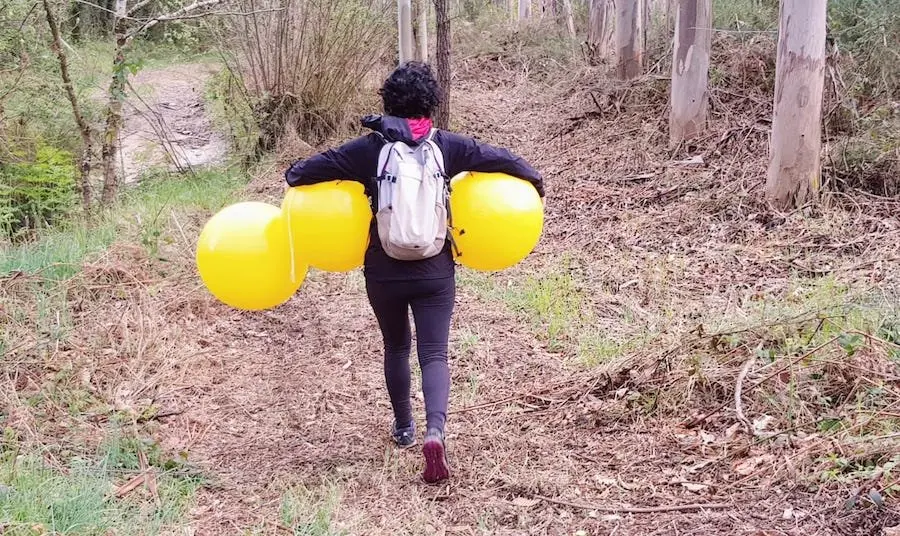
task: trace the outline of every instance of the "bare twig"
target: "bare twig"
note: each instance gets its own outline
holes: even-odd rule
[[[176,20],[197,10],[211,7],[222,3],[225,0],[201,0],[170,13],[157,16],[148,20],[138,27],[128,33],[127,38],[129,41],[141,33],[153,27],[159,23],[170,20]]]
[[[734,395],[735,412],[739,421],[744,425],[746,433],[749,435],[753,435],[753,428],[750,422],[746,417],[743,410],[741,396],[742,394],[743,382],[750,370],[756,359],[754,355],[746,361],[742,367],[737,377]]]
[[[132,15],[151,2],[153,0],[142,0],[128,9],[128,15]]]
[[[797,363],[807,358],[836,341],[840,337],[836,336],[827,341],[806,353],[789,361],[785,366],[768,375],[750,386],[747,390],[747,393],[755,389],[764,383],[783,372]],[[692,428],[704,422],[710,417],[720,411],[728,405],[728,400],[715,409],[700,417],[696,418],[683,424],[686,428]]]
[[[284,11],[284,8],[267,8],[269,9],[264,9],[248,11],[211,11],[179,16],[168,16],[160,20],[164,21],[181,20],[188,20],[216,16],[230,16],[245,17],[260,14]],[[153,20],[152,18],[143,20]]]

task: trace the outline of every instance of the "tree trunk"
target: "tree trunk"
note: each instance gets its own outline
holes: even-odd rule
[[[82,39],[83,29],[86,23],[85,19],[85,5],[80,2],[72,2],[72,3],[69,9],[69,15],[71,22],[71,26],[70,37],[73,43],[80,43]]]
[[[101,196],[101,203],[107,207],[115,198],[119,187],[116,162],[119,146],[119,135],[123,120],[122,111],[127,70],[125,63],[125,48],[128,42],[127,35],[127,0],[116,0],[114,32],[116,41],[112,78],[108,90],[107,98],[106,123],[101,148],[101,157],[103,172],[103,186]]]
[[[678,0],[665,0],[665,11],[666,31],[666,35],[670,35],[672,33],[674,26],[675,12],[677,9],[677,4]]]
[[[821,183],[821,132],[826,42],[826,0],[781,0],[772,132],[766,188],[767,199],[775,206],[783,209],[799,206],[817,194]]]
[[[416,59],[427,63],[429,59],[428,50],[428,7],[429,3],[425,0],[415,0],[414,9],[417,21],[415,29],[416,55]]]
[[[614,33],[615,13],[615,0],[591,0],[589,18],[588,47],[591,53],[591,61],[607,59],[611,53]]]
[[[450,70],[451,48],[450,23],[448,9],[448,0],[434,0],[436,16],[436,66],[438,82],[442,95],[436,114],[435,121],[436,127],[442,129],[449,129],[450,119],[450,88],[451,74]]]
[[[707,117],[708,95],[708,74],[710,59],[712,10],[712,0],[679,0],[676,15],[676,31],[674,39],[671,91],[670,134],[670,146],[675,146],[698,135],[705,129]]]
[[[646,50],[647,45],[652,22],[652,5],[651,7],[652,0],[639,0],[642,11],[641,22],[642,20],[641,29],[642,32],[641,37],[643,45],[643,49]]]
[[[542,19],[548,15],[555,20],[557,19],[558,9],[557,0],[539,0],[540,12],[540,18]]]
[[[414,50],[412,34],[412,17],[411,0],[397,0],[398,27],[399,41],[399,63],[402,64],[414,58]]]
[[[562,0],[562,14],[565,20],[566,29],[570,37],[574,39],[576,36],[576,31],[575,27],[573,9],[571,0]]]
[[[618,0],[616,8],[617,16],[615,30],[617,61],[617,76],[623,80],[633,79],[641,75],[643,71],[644,51],[644,17],[643,0]]]
[[[43,5],[47,22],[52,36],[52,43],[51,48],[56,55],[58,60],[63,87],[70,103],[75,120],[82,142],[82,152],[79,162],[79,175],[78,186],[84,212],[89,215],[91,210],[92,200],[92,189],[90,181],[90,177],[92,154],[92,133],[90,127],[82,114],[69,71],[68,60],[63,47],[59,24],[50,5],[48,0],[43,0]]]
[[[521,21],[525,20],[531,17],[531,0],[518,0],[518,20]]]

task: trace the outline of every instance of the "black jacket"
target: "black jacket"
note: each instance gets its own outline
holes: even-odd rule
[[[361,123],[374,132],[356,138],[336,148],[328,150],[307,159],[295,161],[285,173],[285,180],[291,187],[335,180],[354,180],[363,183],[367,195],[372,196],[377,190],[376,182],[378,157],[385,140],[417,144],[422,139],[414,140],[406,119],[389,116],[366,116]],[[543,179],[539,173],[520,157],[514,155],[507,150],[476,141],[472,138],[444,131],[439,129],[432,138],[442,150],[446,175],[452,177],[464,171],[483,172],[501,172],[526,180],[533,184],[540,196],[544,197]],[[449,277],[454,274],[454,264],[449,242],[440,255],[419,261],[402,261],[391,258],[382,250],[374,220],[370,228],[369,246],[365,256],[365,274],[367,278],[380,281],[422,279]]]

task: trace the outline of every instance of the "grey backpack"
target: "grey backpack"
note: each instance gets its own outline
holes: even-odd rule
[[[449,187],[445,171],[442,151],[432,139],[436,129],[432,129],[427,138],[418,145],[412,146],[400,141],[385,143],[381,150],[378,163],[376,221],[380,242],[387,255],[398,260],[420,260],[434,256],[441,252],[448,237]]]

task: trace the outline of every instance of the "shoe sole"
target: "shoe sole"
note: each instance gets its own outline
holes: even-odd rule
[[[447,461],[444,446],[440,440],[426,441],[423,447],[423,454],[425,458],[426,466],[423,475],[423,480],[427,483],[432,484],[449,478],[450,474],[450,470]]]
[[[403,445],[394,441],[395,446],[400,449],[402,450],[406,450],[413,447],[417,445],[417,442],[415,441],[407,445]]]

